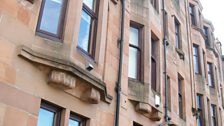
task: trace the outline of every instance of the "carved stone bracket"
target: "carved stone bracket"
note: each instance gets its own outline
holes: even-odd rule
[[[92,104],[98,104],[100,100],[100,92],[93,88],[88,89],[86,92],[83,93],[81,99],[84,101],[88,102]]]
[[[152,110],[151,106],[149,106],[149,104],[139,102],[136,106],[136,111],[143,114],[149,114]]]
[[[184,52],[183,51],[183,50],[176,48],[176,52],[177,52],[180,58],[180,59],[184,60],[185,56]]]
[[[160,121],[161,120],[163,116],[162,112],[161,112],[154,110],[150,113],[149,119],[151,119],[153,121]]]
[[[88,96],[90,100],[91,98],[93,103],[98,103],[99,99],[99,95],[101,100],[106,102],[107,103],[111,103],[113,97],[107,93],[107,91],[106,84],[101,80],[97,78],[91,74],[87,71],[83,69],[69,61],[61,60],[63,59],[58,59],[54,57],[50,57],[46,55],[36,52],[29,48],[22,45],[20,51],[18,55],[23,58],[35,63],[46,66],[53,70],[53,71],[50,72],[49,77],[48,83],[56,85],[61,87],[70,89],[75,87],[77,78],[78,79],[84,81],[91,90],[87,92],[90,93],[86,96]]]
[[[76,78],[64,72],[60,71],[52,70],[49,75],[48,83],[52,85],[53,85],[66,89],[68,88],[69,89],[75,88],[76,84]]]

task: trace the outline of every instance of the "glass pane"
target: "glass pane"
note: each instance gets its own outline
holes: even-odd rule
[[[197,108],[201,109],[201,96],[197,95]]]
[[[210,64],[207,64],[208,73],[210,73]]]
[[[198,48],[194,46],[193,49],[193,55],[197,56],[198,52]]]
[[[87,52],[88,52],[89,43],[91,27],[91,17],[84,11],[82,11],[80,26],[80,28],[78,40],[78,46],[80,47]]]
[[[195,73],[199,73],[199,66],[198,61],[198,57],[194,56],[194,69]]]
[[[202,126],[202,121],[200,116],[197,121],[197,123],[198,125],[196,126]]]
[[[42,17],[40,25],[40,29],[54,34],[57,34],[58,32],[59,25],[61,12],[62,6],[62,0],[45,0],[45,1]]]
[[[138,58],[137,60],[138,56],[138,52],[136,48],[129,47],[129,66],[128,73],[129,77],[136,79],[137,79],[137,75],[138,71],[137,73]]]
[[[175,37],[176,44],[176,48],[179,48],[180,47],[179,42],[179,35],[176,34]]]
[[[211,74],[208,74],[208,82],[209,86],[212,86],[212,79]]]
[[[188,13],[193,14],[193,8],[190,4],[189,11],[190,12]]]
[[[130,28],[130,35],[129,39],[130,37],[129,43],[138,47],[139,45],[138,40],[139,42],[139,30],[135,28],[131,27]]]
[[[69,119],[69,126],[79,126],[79,122],[71,119]]]
[[[95,11],[95,6],[94,8],[95,4],[94,6],[95,2],[95,0],[83,0],[83,3],[89,7],[91,9]]]
[[[38,125],[36,126],[53,126],[54,122],[54,116],[55,114],[54,113],[44,109],[40,108],[39,112],[38,121]]]
[[[179,34],[179,25],[175,20],[175,33],[178,34]]]
[[[158,91],[156,89],[157,86],[156,85],[156,62],[152,57],[151,60],[151,87],[154,91]]]

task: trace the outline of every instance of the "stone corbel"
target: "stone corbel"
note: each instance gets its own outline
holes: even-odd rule
[[[86,102],[93,104],[98,104],[100,101],[100,92],[93,88],[91,88],[89,89],[83,93],[81,99]]]
[[[153,111],[155,112],[151,112],[149,118],[150,119],[153,121],[160,121],[161,120],[163,116],[162,112],[158,111]]]
[[[48,82],[50,85],[59,87],[63,89],[70,89],[75,88],[76,84],[76,78],[70,75],[65,72],[54,70],[52,70],[49,75]]]
[[[150,105],[145,103],[139,102],[136,106],[136,111],[143,114],[149,114],[152,110],[153,109],[149,106]]]
[[[182,49],[180,49],[176,48],[176,52],[177,52],[180,58],[180,59],[184,60],[185,56],[185,55]]]

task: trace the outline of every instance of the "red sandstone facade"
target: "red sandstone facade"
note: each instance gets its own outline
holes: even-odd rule
[[[116,108],[116,85],[118,76],[121,26],[121,0],[95,0],[94,6],[90,6],[87,0],[0,0],[0,126],[44,126],[48,121],[55,126],[98,126],[115,126]],[[223,68],[221,44],[213,35],[214,29],[212,23],[204,18],[202,14],[202,7],[199,0],[165,0],[166,22],[167,58],[168,108],[169,124],[164,123],[165,109],[164,52],[164,36],[162,0],[125,0],[124,43],[121,83],[121,94],[119,120],[119,126],[159,126],[160,124],[174,126],[210,126],[224,126]],[[48,1],[61,5],[47,11]],[[92,23],[88,34],[86,24],[90,19]],[[44,112],[48,112],[49,116],[43,118]],[[87,33],[89,41],[83,39]],[[57,30],[48,28],[56,26]],[[48,23],[43,22],[51,17]],[[54,118],[50,118],[50,114],[54,114]],[[133,56],[132,48],[136,50]],[[54,24],[57,18],[58,23]],[[60,11],[55,11],[58,7]]]

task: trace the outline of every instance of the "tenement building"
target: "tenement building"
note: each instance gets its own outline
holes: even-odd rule
[[[221,42],[215,38],[213,24],[202,15],[203,8],[199,0],[0,0],[0,126],[224,126],[224,103],[223,86],[224,74],[224,57],[222,57]]]

